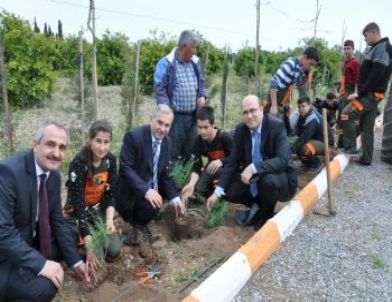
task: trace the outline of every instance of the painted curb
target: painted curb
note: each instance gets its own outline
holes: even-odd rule
[[[185,298],[182,302],[207,301],[215,302],[222,301],[231,301],[246,283],[253,273],[259,269],[273,253],[279,249],[281,243],[290,235],[300,222],[310,211],[316,204],[319,199],[327,190],[327,184],[326,169],[324,168],[319,174],[289,201],[287,205],[272,218],[245,244],[224,263],[211,275]],[[342,174],[349,162],[349,157],[343,154],[338,154],[330,163],[331,181],[334,182],[338,176]]]

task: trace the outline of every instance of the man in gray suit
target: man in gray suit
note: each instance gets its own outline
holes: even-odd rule
[[[57,122],[45,123],[37,130],[32,150],[12,156],[0,162],[0,301],[49,301],[55,296],[58,289],[62,287],[64,276],[64,271],[58,260],[64,258],[68,265],[73,268],[84,281],[87,286],[91,286],[91,280],[87,269],[77,252],[75,239],[70,228],[64,221],[61,208],[61,182],[58,170],[64,157],[68,142],[66,129]]]

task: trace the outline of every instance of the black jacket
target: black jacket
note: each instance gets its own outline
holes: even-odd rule
[[[257,170],[260,177],[268,173],[280,173],[286,171],[290,162],[290,151],[284,123],[280,120],[267,114],[264,112],[261,131],[261,149],[262,161],[255,164]],[[234,174],[240,170],[242,170],[252,163],[252,144],[251,131],[244,123],[240,123],[236,128],[234,136],[234,147],[225,165],[220,179],[219,186],[226,190]]]

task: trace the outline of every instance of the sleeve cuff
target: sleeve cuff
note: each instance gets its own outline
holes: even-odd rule
[[[224,189],[222,187],[218,186],[217,186],[214,191],[214,193],[217,197],[221,197],[221,196],[225,195]]]
[[[181,200],[178,196],[174,198],[169,201],[169,204],[173,206],[174,206],[179,203],[181,203]]]
[[[83,262],[81,259],[80,261],[79,261],[72,266],[73,269],[74,267],[74,269],[81,265]]]

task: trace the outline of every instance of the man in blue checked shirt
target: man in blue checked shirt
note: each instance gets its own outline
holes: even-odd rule
[[[189,159],[192,153],[193,145],[197,135],[196,130],[196,122],[195,113],[197,109],[205,105],[206,97],[205,85],[199,58],[195,55],[198,41],[198,35],[192,31],[186,30],[181,33],[177,46],[167,55],[158,62],[154,76],[154,82],[157,104],[166,104],[174,111],[174,120],[169,134],[173,143],[173,151],[171,155],[172,158],[182,157],[184,159]]]
[[[273,116],[279,117],[283,119],[285,123],[287,133],[291,135],[291,129],[289,120],[290,112],[290,104],[291,94],[294,84],[299,88],[300,96],[307,95],[308,84],[310,76],[311,68],[317,64],[320,58],[317,48],[313,47],[308,47],[300,56],[289,58],[282,63],[277,71],[272,78],[270,86],[270,93],[267,99],[263,101],[264,109]]]

